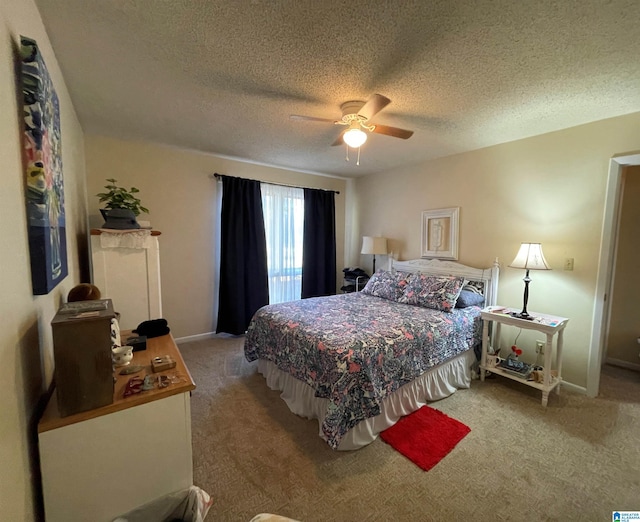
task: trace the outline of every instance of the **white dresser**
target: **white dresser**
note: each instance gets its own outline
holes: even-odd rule
[[[176,368],[157,374],[178,376],[181,380],[166,387],[140,392],[124,399],[123,392],[131,375],[121,375],[117,371],[113,404],[65,417],[60,417],[54,393],[38,426],[39,448],[46,522],[111,522],[114,518],[170,493],[188,488],[193,484],[190,403],[190,394],[195,385],[170,334],[148,340],[146,350],[135,352],[132,364],[144,365],[144,370],[135,375],[142,376],[150,372],[150,358],[169,354],[177,363]]]

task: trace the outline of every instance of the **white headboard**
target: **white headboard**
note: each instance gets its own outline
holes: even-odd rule
[[[435,259],[418,259],[403,261],[397,261],[390,258],[390,270],[438,275],[447,275],[460,276],[472,281],[481,281],[484,283],[485,295],[485,306],[495,306],[497,302],[499,267],[497,257],[492,267],[483,269],[471,267],[452,261],[446,261]]]

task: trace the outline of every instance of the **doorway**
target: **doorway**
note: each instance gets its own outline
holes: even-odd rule
[[[640,347],[637,342],[640,331],[640,319],[637,306],[637,297],[640,293],[640,273],[637,269],[637,260],[640,256],[640,243],[638,239],[638,225],[640,218],[640,166],[627,166],[623,170],[617,233],[614,248],[615,249],[611,288],[609,295],[609,319],[605,339],[604,363],[640,372],[640,359],[638,355]]]
[[[596,287],[593,326],[588,365],[587,388],[587,396],[594,397],[598,395],[600,384],[600,376],[604,353],[611,309],[611,303],[607,297],[611,294],[614,271],[615,251],[621,202],[623,169],[628,166],[640,165],[640,152],[616,155],[610,161],[609,174],[605,199],[605,208],[603,222],[603,230]]]

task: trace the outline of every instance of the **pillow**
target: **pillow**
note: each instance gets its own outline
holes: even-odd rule
[[[485,296],[485,283],[482,281],[478,281],[466,280],[463,286],[463,290],[469,290],[477,293]]]
[[[464,278],[451,276],[439,276],[420,274],[412,274],[409,279],[403,294],[398,301],[402,303],[410,304],[447,312],[451,312],[454,308],[464,282]]]
[[[407,283],[407,276],[409,275],[402,272],[393,272],[382,270],[378,270],[368,281],[362,291],[362,293],[394,301],[397,301],[403,294],[404,288]]]
[[[465,308],[471,306],[480,306],[484,305],[485,299],[483,295],[475,291],[469,290],[466,285],[461,291],[456,302],[455,308]]]

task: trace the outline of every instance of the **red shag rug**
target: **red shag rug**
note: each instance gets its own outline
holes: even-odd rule
[[[423,406],[418,410],[400,419],[395,425],[380,433],[382,439],[425,471],[430,470],[443,458],[471,431],[469,427],[439,411],[428,406]]]

